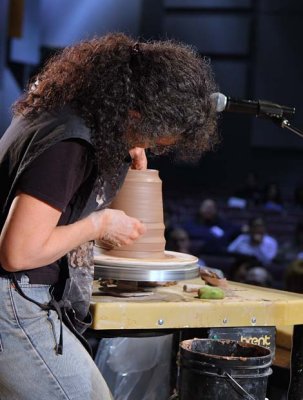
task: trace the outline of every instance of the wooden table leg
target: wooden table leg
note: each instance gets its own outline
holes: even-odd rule
[[[303,398],[303,325],[294,325],[293,338],[291,359],[290,382],[288,393],[288,400],[298,400]]]

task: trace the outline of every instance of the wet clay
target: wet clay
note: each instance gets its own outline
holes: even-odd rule
[[[110,206],[110,208],[124,211],[128,215],[136,218],[145,224],[147,229],[146,233],[132,244],[114,248],[110,250],[103,250],[104,254],[115,257],[149,259],[162,259],[166,257],[164,252],[165,248],[163,208],[162,191],[162,183],[157,170],[134,170],[130,169],[128,173],[121,189]]]

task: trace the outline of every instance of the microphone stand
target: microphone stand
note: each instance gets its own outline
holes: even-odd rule
[[[296,134],[300,137],[303,138],[303,131],[291,125],[289,121],[287,119],[283,119],[282,117],[281,126],[282,128],[286,128]]]
[[[291,125],[285,114],[289,116],[293,115],[295,112],[295,108],[293,107],[282,106],[263,100],[258,100],[259,110],[257,116],[263,117],[269,119],[273,122],[281,127],[289,130],[296,134],[303,139],[303,131]]]
[[[266,113],[264,114],[260,114],[260,116],[264,117],[271,120],[273,122],[283,128],[285,128],[289,130],[297,135],[302,138],[303,138],[303,130],[297,128],[291,125],[291,124],[288,119],[282,116],[274,114],[270,114]]]
[[[291,356],[290,379],[287,396],[287,400],[297,400],[303,398],[303,324],[297,324],[299,325],[294,325],[292,341]],[[280,126],[280,127],[285,128],[296,134],[303,139],[303,131],[291,125],[287,118],[282,115],[279,115],[265,112],[259,115],[269,119]]]
[[[303,399],[303,324],[297,324],[299,325],[294,325],[292,342],[291,355],[290,380],[287,396],[287,400],[294,400]],[[258,116],[267,118],[282,128],[286,128],[300,137],[303,138],[303,131],[291,125],[291,124],[287,118],[283,116],[282,110],[273,110],[268,108],[271,107],[271,104],[266,102],[259,102],[260,107],[260,111]]]
[[[299,325],[294,325],[293,331],[291,351],[290,379],[287,395],[287,400],[295,400],[302,399],[303,389],[303,324]]]

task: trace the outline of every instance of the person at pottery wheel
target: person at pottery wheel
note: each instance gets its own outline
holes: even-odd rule
[[[92,287],[93,271],[93,240],[101,240],[109,246],[120,246],[131,243],[145,233],[145,227],[139,220],[129,217],[121,211],[106,209],[122,184],[128,168],[146,169],[145,149],[150,148],[156,152],[172,150],[180,159],[199,157],[203,151],[210,150],[217,141],[216,114],[211,103],[210,94],[216,91],[211,69],[208,62],[198,56],[189,46],[169,41],[139,43],[124,34],[109,34],[105,36],[84,41],[67,48],[52,58],[28,86],[24,94],[13,106],[13,120],[0,142],[1,213],[0,268],[1,295],[0,344],[0,398],[29,400],[80,399],[112,399],[111,393],[89,354],[89,348],[82,335],[91,320],[88,311]]]

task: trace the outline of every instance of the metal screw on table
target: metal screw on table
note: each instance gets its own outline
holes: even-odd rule
[[[158,325],[163,325],[164,324],[164,320],[163,319],[159,319],[158,321]]]
[[[228,321],[226,317],[223,319],[223,324],[226,324]]]
[[[252,317],[251,320],[252,325],[253,324],[256,324],[257,320],[256,317]]]

